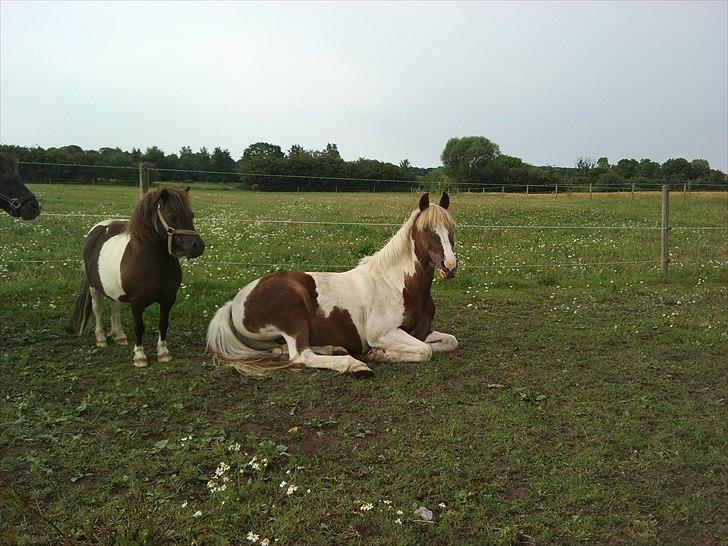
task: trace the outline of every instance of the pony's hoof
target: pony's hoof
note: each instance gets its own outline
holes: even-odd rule
[[[171,354],[169,352],[157,355],[157,359],[159,363],[166,363],[171,361],[172,359]]]
[[[106,340],[105,339],[103,340],[96,340],[96,346],[99,347],[104,348],[108,346],[108,344]]]
[[[371,362],[378,362],[382,361],[385,353],[384,349],[378,348],[371,348],[369,352],[366,355],[366,359]]]
[[[331,349],[331,354],[334,356],[344,356],[349,354],[347,350],[343,347],[337,346],[332,346]]]
[[[122,346],[126,346],[128,345],[128,341],[126,336],[122,337],[114,338],[114,341],[117,345]]]
[[[348,372],[356,378],[366,378],[371,377],[375,374],[369,367],[364,364],[357,366],[353,366]]]
[[[133,362],[134,366],[139,368],[148,366],[148,362],[146,358],[135,358]]]

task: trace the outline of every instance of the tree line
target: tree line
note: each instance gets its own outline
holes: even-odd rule
[[[0,149],[11,153],[22,161],[34,163],[52,163],[57,165],[21,164],[21,176],[29,182],[107,184],[138,184],[140,164],[148,167],[151,181],[202,182],[221,183],[264,191],[404,191],[416,189],[456,189],[477,191],[550,192],[558,185],[565,190],[583,191],[590,187],[595,191],[618,191],[654,188],[665,182],[679,188],[688,183],[700,189],[728,189],[728,179],[722,171],[711,168],[709,162],[703,159],[673,158],[661,163],[648,159],[621,159],[612,165],[606,157],[595,159],[580,156],[572,167],[534,166],[517,157],[503,154],[496,143],[483,136],[450,138],[441,154],[442,166],[434,168],[413,167],[407,159],[397,164],[362,158],[352,161],[342,160],[336,144],[328,144],[321,150],[310,150],[295,144],[286,151],[276,144],[260,142],[249,145],[236,161],[227,149],[216,147],[211,153],[204,147],[195,152],[187,145],[176,153],[167,154],[157,146],[129,151],[107,147],[96,150],[85,150],[75,145],[47,148],[0,145]]]

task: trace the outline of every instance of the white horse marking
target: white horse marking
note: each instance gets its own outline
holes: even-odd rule
[[[108,239],[103,245],[100,252],[98,262],[99,277],[105,294],[114,300],[118,301],[121,296],[125,295],[125,291],[122,286],[121,277],[121,262],[125,251],[131,236],[127,233],[122,233]]]

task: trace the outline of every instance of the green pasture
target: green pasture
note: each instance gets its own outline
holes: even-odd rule
[[[670,278],[660,281],[660,197],[658,193],[544,195],[459,193],[450,199],[460,271],[454,280],[435,280],[436,329],[457,335],[461,349],[423,364],[378,364],[368,381],[312,369],[255,379],[213,365],[203,349],[208,318],[244,284],[277,268],[318,270],[346,268],[383,245],[417,205],[419,194],[309,193],[258,193],[192,188],[198,228],[208,246],[202,258],[183,263],[184,279],[172,316],[169,339],[173,362],[134,369],[130,347],[95,348],[92,335],[81,339],[65,331],[80,281],[80,257],[84,234],[99,219],[127,216],[139,195],[132,187],[34,185],[46,212],[32,223],[0,216],[0,544],[263,544],[467,544],[722,544],[728,542],[728,411],[728,195],[724,193],[676,193],[671,197]],[[157,309],[147,310],[147,354],[154,355]],[[433,512],[430,522],[413,513],[421,506]],[[123,324],[131,336],[131,316],[126,309]]]

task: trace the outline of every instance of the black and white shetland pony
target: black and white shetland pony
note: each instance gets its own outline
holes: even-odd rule
[[[87,234],[84,249],[85,271],[71,324],[72,329],[80,335],[91,329],[91,311],[95,318],[96,346],[105,347],[107,343],[102,324],[101,311],[103,296],[110,298],[112,308],[110,337],[119,345],[127,345],[127,339],[121,327],[120,309],[122,301],[130,303],[134,321],[135,343],[133,364],[138,367],[147,366],[147,359],[142,345],[144,330],[143,311],[154,302],[160,305],[159,333],[157,356],[159,362],[169,362],[171,358],[166,342],[170,311],[175,302],[182,276],[179,257],[196,258],[204,252],[204,242],[194,228],[192,211],[188,191],[176,188],[165,188],[160,190],[148,192],[137,205],[130,220],[106,220],[95,225]]]
[[[430,203],[428,194],[422,195],[418,208],[384,247],[373,255],[362,259],[357,267],[347,272],[330,273],[276,272],[252,282],[238,292],[236,296],[217,311],[208,327],[207,344],[216,359],[232,365],[242,372],[255,373],[296,365],[337,370],[342,373],[371,374],[370,368],[352,355],[363,355],[368,361],[387,362],[405,361],[412,362],[429,360],[434,352],[454,351],[458,345],[455,336],[431,330],[435,307],[430,291],[435,270],[439,269],[444,278],[454,277],[457,267],[453,237],[454,223],[448,211],[450,197],[445,193],[438,204]],[[275,363],[272,356],[288,354],[288,363]]]
[[[37,198],[21,181],[18,168],[18,162],[16,158],[6,152],[0,152],[0,208],[13,217],[17,217],[26,220],[31,220],[40,215],[42,208]]]

